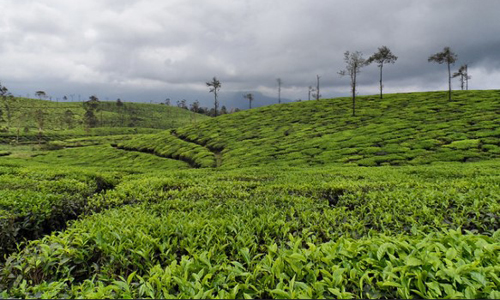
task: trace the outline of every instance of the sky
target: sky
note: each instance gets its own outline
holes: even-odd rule
[[[395,64],[384,66],[384,93],[442,90],[447,89],[447,65],[428,63],[427,58],[449,46],[459,57],[452,70],[456,71],[463,63],[469,64],[469,89],[500,89],[500,1],[494,0],[418,0],[212,0],[48,0],[40,1],[18,0],[1,0],[0,5],[0,82],[15,95],[35,97],[35,91],[43,90],[54,100],[67,96],[70,101],[85,100],[92,94],[101,99],[159,103],[170,97],[172,103],[185,98],[189,104],[198,99],[203,106],[213,106],[213,97],[205,83],[215,76],[221,81],[221,106],[246,108],[248,103],[241,95],[251,92],[256,94],[255,106],[275,103],[278,96],[277,77],[282,79],[281,97],[286,101],[308,100],[308,86],[316,86],[316,75],[320,75],[320,87],[322,98],[345,96],[350,92],[350,79],[337,73],[345,68],[344,51],[360,51],[366,59],[382,46],[387,46],[398,58]],[[379,93],[379,68],[374,64],[363,68],[358,78],[358,93],[362,95]],[[460,82],[453,78],[453,89],[460,89]]]

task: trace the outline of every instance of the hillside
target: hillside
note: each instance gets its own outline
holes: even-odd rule
[[[359,96],[357,103],[357,115],[352,117],[350,98],[341,98],[273,105],[222,116],[182,127],[174,130],[175,135],[185,141],[201,145],[213,151],[222,151],[222,166],[227,168],[269,165],[294,166],[313,166],[335,164],[350,164],[364,166],[422,164],[443,161],[466,162],[500,157],[500,90],[485,91],[458,91],[453,93],[453,101],[448,102],[446,92],[435,92],[396,94],[387,94],[382,101],[376,96]],[[144,137],[142,144],[148,144],[148,137]],[[158,138],[150,135],[151,143]]]
[[[500,298],[500,184],[499,119],[500,95],[498,91],[455,92],[455,101],[447,102],[445,93],[437,92],[386,95],[384,100],[368,96],[359,98],[358,116],[351,117],[350,99],[342,98],[270,106],[205,120],[174,129],[148,133],[149,128],[126,128],[138,132],[103,136],[89,136],[48,142],[42,147],[0,145],[0,298],[239,298],[386,298]]]
[[[154,132],[163,129],[174,128],[209,118],[181,108],[156,104],[136,103],[127,102],[120,106],[115,102],[109,102],[101,101],[96,115],[97,121],[97,127],[92,129],[88,132],[84,131],[83,118],[85,111],[81,102],[56,102],[24,98],[14,98],[8,103],[11,116],[9,120],[6,104],[2,102],[2,117],[0,124],[0,140],[7,143],[16,138],[19,131],[20,142],[32,140],[38,135],[38,129],[41,123],[43,136],[49,140],[54,140],[85,135],[99,135]]]

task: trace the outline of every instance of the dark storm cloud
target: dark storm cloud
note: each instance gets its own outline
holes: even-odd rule
[[[70,1],[60,0],[34,1],[4,0],[0,5],[0,62],[0,80],[16,94],[26,95],[42,88],[56,97],[71,94],[97,94],[101,97],[160,101],[168,97],[175,99],[201,100],[206,106],[212,101],[204,83],[215,75],[221,79],[224,93],[259,92],[272,97],[276,95],[276,78],[283,78],[282,96],[291,99],[307,99],[307,87],[315,84],[316,74],[321,75],[322,96],[328,97],[348,94],[349,79],[339,77],[337,72],[344,68],[343,51],[362,51],[367,58],[385,44],[399,57],[397,63],[384,69],[386,92],[432,90],[446,87],[446,71],[445,66],[427,63],[427,58],[449,45],[460,57],[454,69],[467,62],[472,76],[471,88],[495,88],[500,79],[500,33],[497,16],[500,6],[499,1],[465,1],[461,0],[419,1],[384,0],[380,1],[266,1],[262,0],[242,1],[217,0],[207,1],[181,0],[155,1]],[[378,73],[376,65],[365,67],[360,77],[360,93],[377,93]]]

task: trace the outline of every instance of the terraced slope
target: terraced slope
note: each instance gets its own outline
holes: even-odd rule
[[[454,161],[465,162],[500,157],[500,90],[454,92],[454,100],[449,103],[446,92],[435,92],[396,94],[387,94],[382,101],[375,96],[362,96],[357,103],[357,116],[351,116],[350,98],[339,98],[268,106],[219,117],[176,129],[179,138],[222,151],[222,167],[228,168],[267,165],[298,166],[310,166],[336,164],[353,164],[363,166],[425,164],[440,161]]]
[[[209,149],[194,143],[180,139],[170,131],[166,131],[158,134],[138,135],[132,139],[123,141],[115,145],[114,146],[120,149],[131,151],[137,151],[149,153],[162,157],[183,161],[189,163],[193,168],[204,167],[217,167],[217,161],[215,155]]]
[[[14,98],[10,103],[12,114],[10,123],[5,115],[0,125],[3,130],[0,133],[0,143],[6,143],[17,140],[21,142],[29,142],[38,139],[38,126],[35,115],[37,111],[42,110],[44,122],[42,139],[50,141],[90,135],[130,134],[137,133],[151,133],[155,130],[174,128],[210,118],[209,117],[176,107],[155,104],[126,102],[121,107],[114,102],[102,101],[96,114],[99,127],[91,129],[89,133],[84,130],[82,119],[85,112],[81,102],[56,102],[24,98]]]

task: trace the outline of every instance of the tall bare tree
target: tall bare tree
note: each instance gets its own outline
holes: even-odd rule
[[[278,103],[281,103],[281,87],[282,83],[283,83],[281,78],[277,78],[276,80],[278,84]]]
[[[344,54],[344,60],[346,64],[346,69],[339,71],[338,74],[342,76],[349,76],[351,81],[352,103],[352,111],[353,111],[352,115],[355,116],[355,102],[356,94],[357,76],[360,72],[361,68],[367,64],[365,59],[363,58],[362,53],[358,51],[352,52],[346,51]]]
[[[249,109],[251,109],[251,107],[252,109],[251,104],[254,99],[253,94],[251,93],[247,93],[249,94],[245,94],[243,97],[249,101]]]
[[[220,90],[221,86],[221,84],[219,80],[214,76],[211,82],[206,82],[206,85],[210,88],[209,91],[210,92],[214,93],[214,114],[215,118],[217,116],[218,100],[218,91]]]
[[[468,90],[468,80],[472,78],[468,74],[468,68],[467,64],[465,64],[461,66],[460,67],[457,72],[456,72],[451,76],[454,78],[459,77],[459,79],[461,83],[461,90],[464,90],[464,85],[466,85],[466,89]]]
[[[449,47],[445,47],[442,52],[439,52],[433,55],[428,58],[428,62],[435,62],[439,64],[441,64],[446,63],[448,68],[449,93],[449,99],[451,102],[451,70],[450,66],[455,63],[458,57]]]
[[[383,97],[383,68],[384,64],[389,63],[394,64],[398,57],[394,55],[388,47],[384,46],[383,46],[379,48],[378,47],[378,52],[374,53],[371,57],[368,58],[367,63],[368,64],[373,63],[371,62],[376,62],[380,70],[380,99],[384,98]]]

